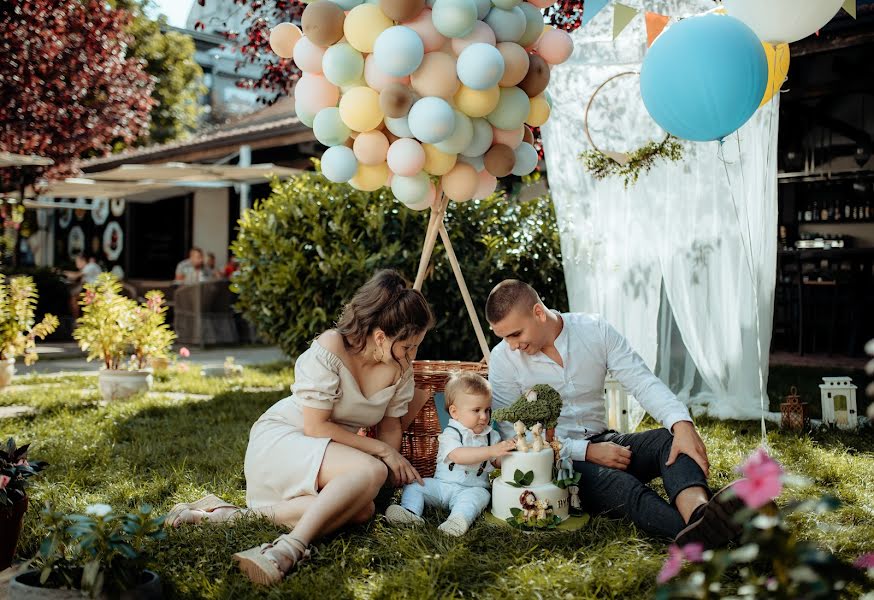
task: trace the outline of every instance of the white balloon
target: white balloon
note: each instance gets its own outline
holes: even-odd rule
[[[789,43],[805,38],[825,26],[835,15],[843,4],[843,0],[724,0],[723,4],[729,15],[737,18],[749,26],[762,41],[774,44]]]

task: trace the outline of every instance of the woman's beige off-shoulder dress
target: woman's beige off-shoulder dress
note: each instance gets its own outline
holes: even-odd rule
[[[413,369],[408,369],[395,384],[366,398],[362,393],[355,378],[339,357],[314,341],[310,348],[300,355],[295,365],[295,381],[291,388],[292,395],[279,401],[266,411],[251,428],[245,459],[245,474],[247,485],[247,504],[249,508],[261,508],[300,496],[317,494],[317,478],[329,439],[311,437],[304,434],[302,407],[309,407],[332,410],[331,420],[352,432],[375,425],[385,416],[398,417],[405,415],[414,393]]]

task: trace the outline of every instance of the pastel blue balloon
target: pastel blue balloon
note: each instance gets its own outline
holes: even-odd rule
[[[339,6],[345,11],[350,11],[355,7],[363,3],[363,0],[330,0]]]
[[[315,114],[314,114],[305,110],[300,106],[300,101],[299,103],[296,99],[295,104],[295,113],[301,123],[302,123],[312,130]]]
[[[676,137],[696,141],[720,140],[742,126],[757,111],[768,80],[767,59],[761,42],[750,28],[738,19],[726,15],[708,14],[684,19],[673,25],[657,38],[645,56],[640,77],[641,94],[646,108],[657,124]]]
[[[509,10],[493,7],[484,20],[494,31],[497,42],[516,42],[524,35],[526,28],[526,19],[525,15],[520,7],[516,6]]]
[[[492,4],[497,7],[506,10],[510,10],[514,7],[520,5],[521,0],[491,0]]]
[[[483,20],[488,13],[492,6],[491,0],[473,0],[477,8],[477,20]]]
[[[473,127],[470,118],[460,111],[455,110],[455,126],[452,134],[445,140],[434,145],[439,150],[447,154],[457,154],[468,147],[473,138]]]
[[[339,145],[328,148],[323,154],[321,160],[322,172],[326,178],[335,183],[346,183],[355,176],[358,168],[358,162],[352,149],[344,145]]]
[[[351,133],[350,129],[344,124],[340,116],[339,108],[335,107],[329,107],[319,111],[313,122],[313,131],[315,136],[319,142],[326,146],[335,146],[343,144],[348,138]]]
[[[402,77],[412,74],[420,65],[424,55],[424,48],[423,41],[416,32],[406,26],[393,26],[380,33],[375,42],[373,55],[377,66],[382,72],[395,77]]]
[[[360,79],[363,75],[364,59],[361,53],[347,43],[337,43],[327,48],[323,56],[322,65],[324,76],[328,81],[337,86],[346,86]]]
[[[412,107],[408,115],[408,121],[409,127],[414,136],[423,143],[436,144],[445,140],[451,136],[455,128],[455,113],[451,106],[442,98],[434,97],[425,97],[417,101]]]
[[[500,129],[510,130],[517,129],[523,124],[529,113],[530,109],[530,101],[526,93],[517,87],[502,88],[500,90],[500,96],[499,101],[496,107],[486,118],[492,125]]]
[[[470,156],[458,155],[458,161],[463,162],[470,165],[474,167],[477,172],[483,171],[485,167],[484,162],[484,155],[469,157]]]
[[[485,153],[492,145],[494,134],[492,127],[488,121],[482,118],[473,118],[471,121],[473,129],[473,136],[469,146],[460,152],[463,156],[472,157],[484,155]]]
[[[395,175],[392,177],[391,188],[393,193],[398,200],[405,204],[417,204],[427,199],[430,189],[430,179],[426,173],[423,171],[411,177]]]
[[[410,129],[407,114],[407,116],[395,118],[385,117],[384,120],[387,129],[393,134],[398,137],[402,137],[411,138],[415,137]]]
[[[500,52],[495,46],[485,43],[474,43],[467,46],[458,57],[456,66],[458,77],[465,86],[477,90],[485,90],[497,86],[504,74],[505,66],[504,59]]]
[[[524,48],[534,44],[543,32],[544,24],[544,18],[541,10],[528,2],[522,2],[519,6],[525,17],[526,23],[524,32],[517,42],[520,45]]]
[[[437,0],[433,6],[431,15],[434,26],[442,35],[452,38],[463,38],[473,31],[477,17],[477,7],[474,0]]]
[[[530,174],[536,167],[539,159],[537,152],[532,145],[526,142],[522,142],[514,151],[515,157],[515,163],[511,174],[518,176],[522,176]]]

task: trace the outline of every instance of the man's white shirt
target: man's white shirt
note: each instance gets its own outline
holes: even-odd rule
[[[649,414],[670,431],[675,422],[692,421],[688,409],[649,369],[643,360],[630,346],[626,339],[599,315],[580,313],[557,313],[562,317],[563,327],[554,344],[564,364],[563,368],[540,351],[534,355],[512,350],[505,340],[492,349],[489,365],[489,378],[492,388],[494,410],[511,405],[528,389],[537,384],[549,384],[561,395],[563,405],[556,429],[556,436],[564,445],[569,445],[571,459],[585,461],[588,439],[607,430],[604,384],[608,369]],[[515,436],[512,425],[502,421],[499,425],[505,440]]]

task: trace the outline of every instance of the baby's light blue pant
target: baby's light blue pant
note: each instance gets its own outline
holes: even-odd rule
[[[421,517],[425,505],[450,510],[450,517],[460,517],[470,526],[488,505],[491,497],[489,490],[483,487],[475,486],[467,486],[431,478],[424,478],[424,486],[417,483],[408,484],[404,489],[401,502],[401,506]]]

